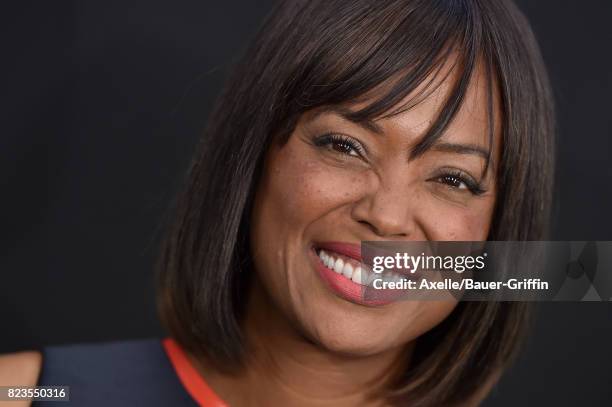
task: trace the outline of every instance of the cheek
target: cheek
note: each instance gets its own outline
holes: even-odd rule
[[[353,201],[365,187],[364,179],[355,171],[350,169],[332,166],[320,159],[306,146],[299,146],[297,142],[289,142],[283,147],[272,152],[263,175],[263,180],[258,195],[260,206],[281,223],[291,228],[284,233],[296,233],[305,229],[310,224],[334,210]]]
[[[313,224],[320,224],[319,220],[334,211],[353,201],[355,196],[362,189],[363,181],[354,170],[334,166],[317,156],[310,146],[294,138],[281,147],[274,147],[268,154],[266,163],[256,195],[254,207],[251,216],[251,248],[256,268],[264,280],[271,280],[275,286],[282,285],[279,289],[286,291],[299,280],[302,284],[311,274],[302,272],[304,258],[312,238],[309,233]],[[326,227],[332,227],[326,222]]]
[[[468,206],[460,206],[438,201],[422,207],[420,211],[420,222],[425,231],[426,235],[432,240],[443,241],[479,241],[487,239],[489,232],[493,210],[494,202],[494,198],[490,197],[482,197],[476,202]]]

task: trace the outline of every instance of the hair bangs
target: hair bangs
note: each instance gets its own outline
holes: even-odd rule
[[[327,105],[356,104],[363,101],[366,106],[350,113],[349,118],[357,123],[390,117],[412,109],[424,100],[450,77],[454,83],[440,111],[428,130],[411,152],[411,159],[423,154],[442,136],[462,105],[478,64],[483,64],[488,87],[489,146],[493,140],[493,68],[490,53],[483,43],[483,24],[479,9],[474,3],[461,1],[419,1],[399,9],[391,2],[382,2],[378,7],[364,6],[360,12],[351,11],[337,17],[334,23],[343,25],[344,30],[332,29],[336,36],[332,36],[325,27],[334,19],[321,19],[321,35],[330,37],[318,43],[320,48],[304,51],[309,56],[294,74],[296,87],[286,100],[293,105],[292,121],[284,133],[286,137],[295,124],[298,115],[307,110]],[[484,171],[489,167],[491,147]]]

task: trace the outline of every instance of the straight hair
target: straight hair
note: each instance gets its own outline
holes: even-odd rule
[[[164,241],[158,266],[158,304],[162,322],[179,344],[197,357],[207,358],[220,369],[241,364],[245,355],[244,337],[241,330],[250,278],[254,272],[249,247],[250,214],[266,151],[273,142],[285,143],[302,114],[314,108],[355,102],[377,90],[366,107],[353,113],[353,120],[375,120],[405,111],[419,103],[433,86],[426,79],[439,74],[441,65],[453,57],[454,85],[436,120],[412,152],[415,157],[425,152],[444,132],[462,104],[477,64],[484,65],[488,85],[489,137],[493,136],[493,92],[500,95],[502,150],[497,169],[497,196],[488,240],[541,240],[546,232],[553,182],[553,105],[546,72],[536,40],[523,14],[508,0],[295,0],[279,2],[269,15],[245,55],[236,66],[214,108],[189,171],[185,187],[176,202],[175,215]],[[518,302],[460,302],[448,318],[418,339],[409,368],[384,396],[392,403],[420,406],[459,405],[475,398],[486,384],[493,383],[515,354],[527,324],[527,304]],[[423,91],[415,92],[420,84],[426,84]],[[400,103],[411,94],[409,103]]]

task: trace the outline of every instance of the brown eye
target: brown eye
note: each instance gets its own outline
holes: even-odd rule
[[[360,156],[359,155],[352,146],[345,142],[341,141],[342,142],[335,142],[331,145],[334,150],[344,154],[356,156]]]
[[[469,189],[467,184],[460,178],[452,175],[447,175],[442,177],[441,177],[440,181],[445,184],[458,189]]]
[[[360,143],[350,137],[336,134],[328,134],[321,136],[314,140],[314,144],[319,147],[324,147],[333,151],[341,154],[359,158],[364,157],[364,150]]]
[[[468,192],[474,195],[480,195],[486,192],[486,190],[482,188],[481,184],[468,174],[456,169],[441,169],[440,172],[429,180],[446,186],[459,192]]]

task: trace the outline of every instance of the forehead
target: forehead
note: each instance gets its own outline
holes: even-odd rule
[[[461,74],[455,65],[456,59],[449,58],[433,72],[412,92],[403,98],[401,102],[380,117],[371,120],[380,132],[390,137],[400,136],[398,140],[404,144],[414,145],[423,139],[431,128],[440,118],[440,113],[447,104]],[[488,149],[498,149],[501,142],[501,113],[500,98],[496,78],[488,76],[485,64],[480,61],[475,67],[459,108],[438,141],[479,145]],[[349,111],[355,112],[368,107],[373,102],[392,89],[393,85],[392,81],[377,88],[360,101],[346,105]]]

